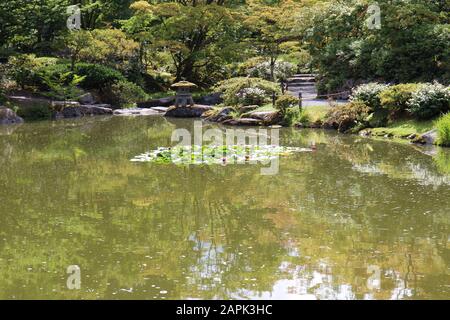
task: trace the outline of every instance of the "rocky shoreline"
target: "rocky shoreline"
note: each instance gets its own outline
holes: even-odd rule
[[[218,123],[225,125],[238,126],[265,126],[269,127],[282,125],[283,118],[279,111],[258,111],[259,106],[244,106],[239,108],[231,107],[224,107],[220,109],[214,108],[213,106],[196,104],[193,106],[181,107],[177,107],[170,105],[173,101],[173,97],[158,99],[153,100],[147,103],[141,103],[138,108],[122,109],[114,109],[108,104],[96,104],[94,100],[89,96],[85,96],[78,101],[50,101],[52,112],[52,118],[56,120],[60,119],[75,118],[91,116],[161,116],[179,118],[201,118],[206,121]],[[437,138],[437,133],[435,129],[420,135],[416,134],[410,135],[406,137],[394,137],[417,144],[430,145],[434,144]],[[0,106],[0,125],[5,124],[19,124],[25,122],[12,109]],[[328,129],[337,130],[336,124],[319,121],[313,123],[303,124],[296,124],[295,128]],[[373,135],[371,129],[363,129],[358,134],[365,137],[395,138],[388,134],[384,136]],[[24,97],[10,97],[12,101],[19,102],[32,102],[37,100]],[[45,101],[41,98],[38,102]]]

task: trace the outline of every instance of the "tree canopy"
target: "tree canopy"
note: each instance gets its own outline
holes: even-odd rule
[[[431,0],[379,0],[381,28],[372,29],[367,27],[371,1],[365,0],[336,1],[324,0],[143,0],[138,1],[126,0],[84,0],[79,2],[81,13],[81,31],[69,31],[65,23],[69,15],[66,8],[74,2],[67,0],[35,0],[25,1],[13,0],[0,3],[0,58],[4,61],[13,56],[28,53],[71,60],[73,64],[80,62],[98,63],[118,69],[147,90],[167,88],[169,82],[185,79],[206,87],[233,76],[241,76],[246,67],[256,63],[268,63],[271,80],[275,80],[277,62],[284,61],[296,64],[299,71],[314,71],[320,75],[320,90],[326,92],[338,91],[362,81],[380,80],[388,82],[434,81],[449,82],[449,1]]]

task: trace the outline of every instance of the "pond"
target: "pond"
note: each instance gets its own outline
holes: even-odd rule
[[[433,157],[417,147],[318,130],[279,129],[280,145],[305,149],[313,140],[318,148],[315,152],[302,152],[280,157],[278,174],[261,175],[261,165],[180,165],[130,161],[133,157],[171,144],[171,134],[176,127],[192,130],[193,120],[170,120],[160,117],[108,117],[23,124],[19,127],[0,127],[0,299],[345,299],[442,299],[450,297],[450,150],[439,149]],[[80,289],[67,286],[69,266],[79,266]]]

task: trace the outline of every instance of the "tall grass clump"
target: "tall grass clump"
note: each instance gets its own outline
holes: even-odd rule
[[[450,113],[447,113],[438,119],[435,124],[438,132],[438,137],[437,144],[443,146],[450,146]]]

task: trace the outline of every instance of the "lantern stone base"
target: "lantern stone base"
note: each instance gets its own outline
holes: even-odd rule
[[[193,99],[191,95],[189,94],[185,94],[183,95],[177,95],[175,99],[175,107],[193,107],[195,104]]]
[[[204,112],[214,109],[210,106],[194,104],[191,106],[172,106],[168,108],[165,114],[166,117],[189,118],[198,118],[202,116]]]

